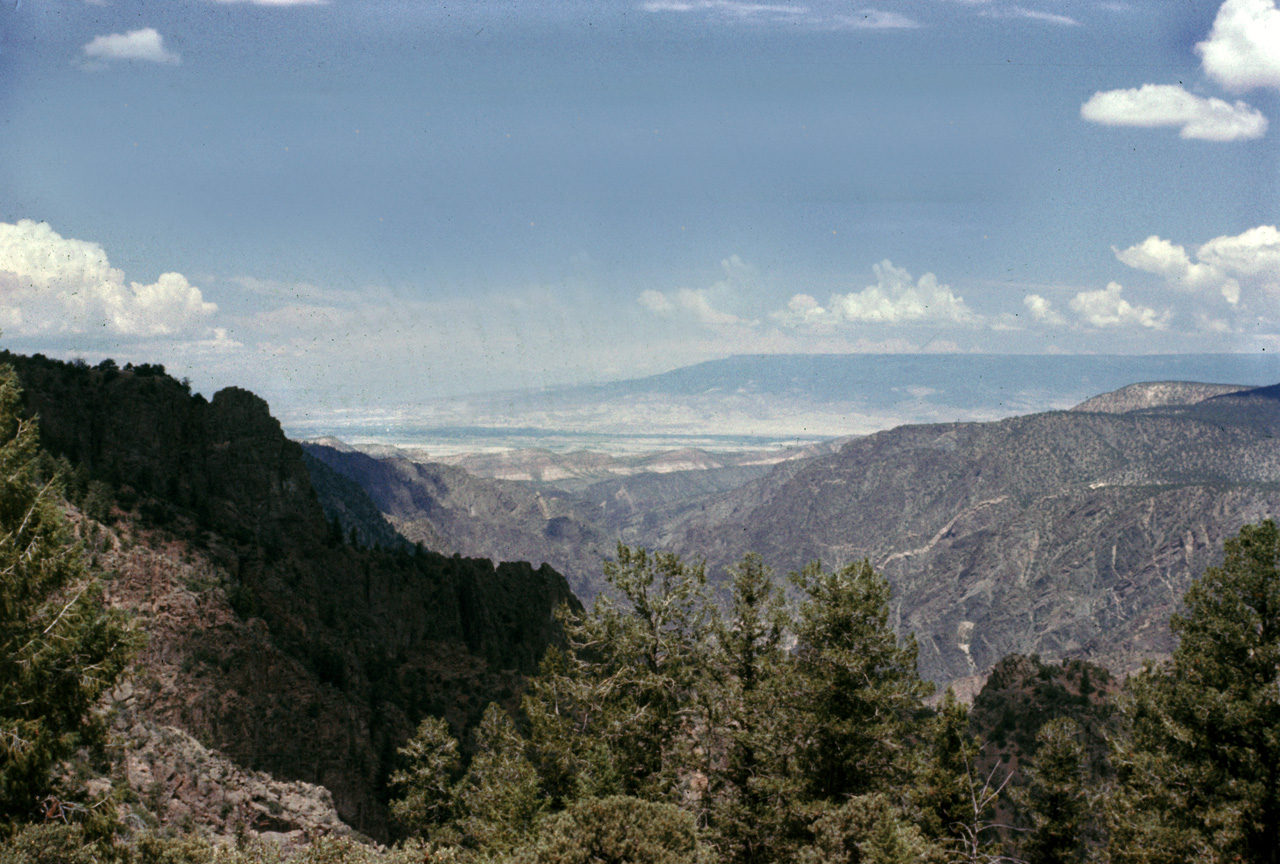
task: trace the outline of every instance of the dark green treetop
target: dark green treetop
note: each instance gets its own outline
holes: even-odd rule
[[[1210,568],[1192,585],[1185,598],[1186,612],[1174,616],[1170,625],[1180,641],[1170,661],[1132,677],[1123,707],[1131,732],[1115,754],[1120,783],[1111,805],[1110,851],[1115,864],[1167,862],[1194,860],[1280,862],[1280,532],[1270,519],[1256,525],[1247,525],[1225,543],[1223,566]]]

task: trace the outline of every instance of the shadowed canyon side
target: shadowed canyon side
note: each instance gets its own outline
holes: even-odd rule
[[[534,450],[455,456],[447,462],[432,462],[423,451],[380,445],[351,446],[331,437],[302,443],[326,513],[371,542],[386,531],[375,511],[380,510],[404,538],[438,551],[480,557],[547,562],[566,577],[577,596],[588,603],[603,586],[602,561],[615,553],[617,542],[640,543],[649,533],[700,507],[703,502],[768,474],[777,465],[787,470],[813,456],[837,450],[838,441],[769,450],[715,453],[692,448],[623,458],[585,451],[563,454]],[[377,506],[372,512],[362,511],[340,490],[356,486]]]
[[[566,576],[576,595],[585,599],[594,594],[602,559],[613,551],[613,538],[605,526],[601,525],[589,505],[552,489],[538,489],[522,483],[477,477],[460,468],[436,463],[420,463],[399,457],[375,458],[363,453],[310,443],[303,445],[309,458],[360,487],[405,539],[445,553],[549,563]],[[334,512],[334,503],[324,502]]]
[[[385,783],[395,751],[426,713],[446,715],[459,729],[477,721],[489,699],[511,700],[547,645],[560,637],[551,612],[562,602],[576,603],[563,578],[553,570],[410,551],[410,546],[369,550],[350,546],[322,513],[300,446],[286,439],[263,400],[231,387],[206,401],[154,367],[87,366],[5,354],[21,378],[27,409],[39,416],[43,445],[110,498],[99,514],[114,525],[90,549],[94,566],[109,573],[108,597],[135,613],[150,638],[125,701],[146,723],[179,726],[247,768],[329,787],[341,818],[368,834],[386,835]]]
[[[1167,387],[1154,397],[1158,408],[1133,393],[1103,403],[1111,414],[1083,410],[1038,414],[996,422],[902,427],[850,442],[836,454],[811,460],[797,470],[780,471],[712,501],[697,513],[651,534],[651,544],[706,557],[715,570],[754,550],[783,571],[816,559],[835,565],[866,557],[891,580],[901,630],[917,634],[922,675],[943,683],[981,672],[1010,652],[1087,658],[1125,672],[1145,657],[1166,655],[1173,645],[1166,622],[1192,579],[1217,558],[1223,540],[1241,526],[1280,512],[1280,403],[1269,388],[1227,393],[1212,388],[1188,391],[1184,399],[1169,397]]]

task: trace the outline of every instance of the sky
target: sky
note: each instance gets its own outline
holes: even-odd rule
[[[1280,12],[1274,0],[769,0],[441,2],[394,0],[0,0],[0,347],[61,357],[160,363],[207,394],[233,383],[264,395],[279,414],[296,416],[417,402],[477,391],[546,387],[640,376],[714,358],[751,353],[1171,353],[1280,351]]]

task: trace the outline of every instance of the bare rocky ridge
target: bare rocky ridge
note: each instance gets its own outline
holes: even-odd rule
[[[596,589],[590,575],[598,572],[602,558],[613,551],[613,539],[599,523],[590,506],[562,492],[515,482],[476,477],[459,468],[435,463],[417,463],[405,458],[375,458],[353,450],[342,451],[325,445],[304,444],[308,456],[359,485],[402,536],[410,541],[447,554],[536,562],[558,561],[557,571],[563,573],[579,598],[590,598]]]
[[[191,735],[174,726],[158,726],[153,722],[139,718],[116,736],[124,746],[124,776],[144,812],[163,824],[198,832],[210,838],[230,842],[240,837],[255,837],[286,846],[301,845],[320,835],[348,836],[354,832],[339,817],[328,788],[298,781],[283,783],[264,773],[246,770],[215,751],[211,751]],[[118,692],[128,694],[128,684]]]
[[[588,486],[571,495],[536,486],[471,477],[458,469],[346,454],[331,465],[362,485],[407,535],[426,528],[475,552],[509,551],[571,572],[573,588],[585,597],[598,588],[599,559],[617,540],[706,559],[713,580],[747,551],[756,551],[783,574],[818,559],[833,567],[866,557],[892,580],[900,628],[919,638],[921,672],[936,681],[981,683],[983,673],[1009,652],[1090,659],[1122,672],[1171,649],[1167,620],[1192,578],[1215,560],[1225,536],[1280,509],[1280,404],[1267,389],[1177,382],[1132,385],[1089,400],[1076,408],[991,422],[907,426],[848,441],[838,451],[782,462],[757,479],[707,471],[620,477]]]
[[[1073,407],[1072,411],[1111,413],[1123,413],[1159,407],[1194,405],[1213,397],[1244,391],[1251,388],[1238,385],[1169,381],[1139,383],[1093,397]]]
[[[421,453],[392,447],[356,448],[331,438],[302,443],[309,459],[361,488],[403,537],[444,553],[549,563],[564,575],[579,598],[588,602],[602,586],[601,561],[614,553],[617,541],[638,542],[650,532],[698,508],[703,501],[763,477],[780,466],[789,466],[839,449],[836,441],[799,447],[725,454],[690,449],[622,458],[596,453],[555,454],[532,450],[455,459],[456,464],[420,461]],[[348,523],[348,504],[325,494],[334,482],[312,473],[326,512]],[[357,529],[362,536],[376,534],[377,526]]]

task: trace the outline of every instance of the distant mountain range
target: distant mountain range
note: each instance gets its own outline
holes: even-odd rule
[[[1242,525],[1280,512],[1280,402],[1273,387],[1163,382],[1129,386],[1083,402],[1075,410],[1045,412],[988,422],[907,425],[847,441],[837,448],[787,459],[754,478],[737,466],[617,476],[566,491],[545,483],[476,477],[455,466],[422,464],[400,457],[379,460],[307,444],[308,452],[361,485],[411,540],[416,532],[471,555],[499,555],[546,562],[564,572],[580,597],[599,590],[599,562],[617,540],[706,559],[713,577],[750,550],[784,573],[817,559],[833,567],[867,557],[891,579],[898,625],[919,638],[921,671],[939,682],[980,674],[1008,652],[1094,659],[1121,672],[1172,647],[1166,621],[1191,580],[1216,558],[1223,540]]]
[[[392,444],[425,450],[431,460],[485,450],[546,449],[561,453],[584,449],[617,454],[672,450],[690,447],[716,451],[767,448],[879,431],[906,424],[988,420],[1069,407],[1090,397],[1142,381],[1186,381],[1261,386],[1280,380],[1280,358],[1261,351],[1255,354],[1173,355],[972,355],[960,354],[748,355],[729,357],[634,380],[544,390],[485,394],[422,405],[389,406],[384,410],[282,418],[287,432],[296,439],[315,439],[329,434],[360,445]]]

